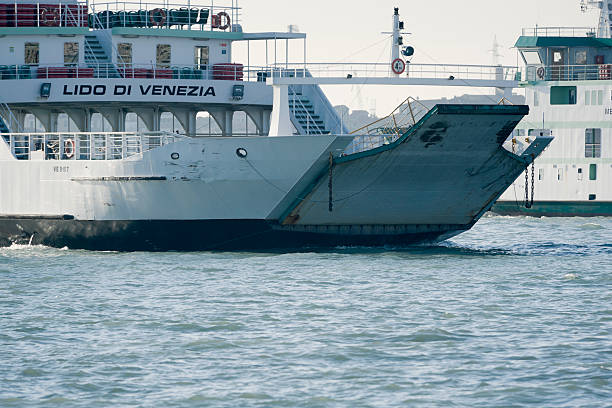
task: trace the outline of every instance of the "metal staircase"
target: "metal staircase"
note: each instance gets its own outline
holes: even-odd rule
[[[117,70],[111,59],[106,52],[95,35],[85,35],[85,54],[84,56],[87,66],[94,69],[95,77],[102,78],[120,78],[121,76]]]
[[[289,105],[292,122],[299,134],[308,135],[343,134],[348,133],[335,109],[324,94],[318,85],[296,85],[289,87]]]
[[[326,128],[324,123],[320,116],[315,113],[313,103],[300,92],[290,92],[290,97],[289,106],[295,122],[298,124],[301,129],[298,129],[299,133],[310,135],[318,135],[329,134],[332,132]]]
[[[2,117],[0,117],[0,133],[10,133],[10,129],[8,127],[5,123]]]

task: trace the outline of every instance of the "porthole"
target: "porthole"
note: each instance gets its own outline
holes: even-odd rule
[[[179,153],[177,152],[173,152],[172,154],[171,152],[170,158],[174,160],[178,160],[180,157]]]
[[[247,150],[243,148],[238,148],[236,151],[237,156],[241,158],[246,158],[248,154]]]

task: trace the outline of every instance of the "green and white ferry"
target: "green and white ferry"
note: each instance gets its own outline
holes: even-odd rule
[[[611,33],[612,1],[583,1],[583,9],[594,7],[600,11],[598,28],[540,27],[524,29],[516,45],[524,64],[521,78],[530,112],[517,127],[511,140],[507,142],[508,149],[519,152],[523,145],[545,129],[552,132],[554,140],[524,177],[520,177],[502,196],[493,209],[495,213],[513,215],[558,216],[612,216],[612,37]]]

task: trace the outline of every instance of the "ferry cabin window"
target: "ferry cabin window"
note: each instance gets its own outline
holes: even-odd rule
[[[206,68],[209,63],[209,47],[207,46],[196,46],[195,49],[195,63],[196,69],[200,69],[202,70],[206,69]]]
[[[132,63],[132,44],[130,43],[118,43],[117,45],[117,49],[119,57],[119,59],[118,63],[127,65],[131,65]]]
[[[575,64],[578,65],[586,65],[587,63],[587,51],[583,50],[581,51],[576,51],[575,56]]]
[[[597,180],[597,164],[590,164],[589,169],[589,180],[593,181],[596,180]]]
[[[158,44],[156,54],[156,62],[158,68],[169,68],[171,61],[171,46],[167,44]]]
[[[601,158],[601,129],[594,129],[590,128],[585,130],[585,158]]]
[[[522,54],[526,64],[531,65],[538,65],[542,64],[542,61],[538,52],[539,51],[522,51]]]
[[[76,42],[65,42],[64,45],[64,65],[74,65],[78,64],[79,60],[79,44]]]
[[[583,172],[582,168],[578,168],[578,171],[577,180],[582,181],[583,179]]]
[[[541,167],[538,171],[538,180],[541,181],[543,180],[544,174],[544,169],[542,168]]]
[[[27,42],[25,44],[25,48],[24,63],[27,65],[39,65],[39,43],[33,43]]]
[[[576,86],[552,86],[550,93],[550,105],[572,105],[576,104],[576,94],[577,90]]]

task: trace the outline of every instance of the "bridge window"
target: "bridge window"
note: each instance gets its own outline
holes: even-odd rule
[[[206,69],[206,68],[209,63],[209,47],[207,46],[196,46],[195,49],[195,63],[196,69]]]
[[[79,60],[79,44],[76,42],[65,42],[64,45],[64,65],[74,65],[78,64]]]
[[[24,63],[28,65],[38,65],[39,63],[39,43],[32,43],[28,42],[26,43],[25,44],[25,50]]]
[[[550,101],[550,105],[572,105],[576,104],[576,94],[577,90],[576,86],[551,86]]]
[[[540,56],[538,51],[522,51],[522,54],[524,58],[526,63],[529,65],[538,65],[542,63]]]
[[[158,68],[169,68],[171,61],[171,46],[167,44],[158,44],[156,54],[156,62]]]
[[[586,65],[587,63],[587,51],[583,51],[585,50],[581,51],[576,51],[575,58],[575,64],[578,65]]]
[[[119,62],[120,64],[131,65],[132,63],[132,44],[130,43],[118,43],[117,48],[119,59],[118,63]]]
[[[590,128],[585,130],[585,158],[601,158],[601,129],[594,129]]]

